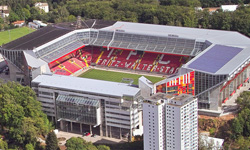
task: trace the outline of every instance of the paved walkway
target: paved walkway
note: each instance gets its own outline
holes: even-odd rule
[[[57,138],[63,138],[67,139],[63,141],[59,141],[59,145],[63,145],[67,142],[65,141],[69,139],[72,137],[80,137],[87,141],[88,142],[96,143],[105,144],[115,144],[120,143],[127,142],[127,141],[119,139],[111,138],[107,137],[95,136],[97,137],[86,136],[82,136],[82,134],[77,134],[68,132],[60,131],[59,131],[57,135]]]

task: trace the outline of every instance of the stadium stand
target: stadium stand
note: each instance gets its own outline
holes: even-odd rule
[[[52,72],[56,74],[63,75],[67,75],[67,76],[72,74],[76,72],[81,69],[82,69],[86,66],[84,62],[79,60],[76,58],[71,58],[61,63],[57,62],[58,63],[59,63],[58,65],[52,68],[51,69]]]
[[[92,50],[83,48],[82,53],[87,53],[85,54],[91,55],[92,59],[90,63],[88,60],[88,64],[95,63],[97,65],[109,67],[113,67],[124,68],[134,70],[138,70],[150,72],[155,72],[167,74],[171,74],[176,73],[177,69],[177,68],[181,67],[181,64],[185,63],[186,60],[184,56],[172,55],[156,53],[147,52],[139,51],[133,51],[116,49],[112,49],[108,50],[104,48],[100,48],[96,47]]]

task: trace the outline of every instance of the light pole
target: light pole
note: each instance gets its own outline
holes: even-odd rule
[[[9,36],[9,41],[11,41],[10,30],[8,30]]]

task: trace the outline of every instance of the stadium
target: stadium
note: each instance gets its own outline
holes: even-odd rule
[[[80,86],[82,94],[85,93],[85,97],[89,98],[88,94],[95,92],[99,99],[103,99],[99,96],[113,97],[114,95],[119,97],[119,104],[114,104],[122,108],[124,99],[129,99],[134,102],[125,105],[132,111],[136,110],[135,116],[131,117],[137,118],[139,114],[139,97],[147,97],[159,92],[177,95],[184,93],[195,95],[198,99],[200,111],[207,113],[211,112],[220,114],[222,105],[228,101],[235,94],[236,90],[246,85],[249,79],[250,45],[250,39],[237,32],[182,27],[113,21],[96,20],[92,19],[83,21],[79,20],[74,23],[62,23],[50,25],[2,46],[0,51],[8,63],[11,80],[20,82],[26,85],[31,85],[40,97],[43,92],[38,89],[43,86],[44,90],[49,89],[59,89],[65,92],[65,87],[69,91],[74,92],[72,99],[77,99],[76,95],[79,91],[71,89],[81,83],[88,87],[95,83],[94,91],[89,91],[82,86]],[[100,86],[114,90],[113,85],[108,82],[105,84],[95,80],[89,81],[77,77],[85,70],[91,67],[137,73],[158,75],[166,78],[154,84],[145,78],[140,78],[139,84],[139,88],[128,89],[120,87],[132,92],[120,94],[110,92],[108,96],[98,87]],[[73,95],[68,93],[63,96],[60,92],[48,93],[50,91],[43,91],[55,102],[48,103],[45,99],[42,107],[50,107],[51,113],[48,108],[46,113],[56,120],[62,120],[63,117],[58,118],[56,106],[57,101],[64,101],[63,97]],[[132,130],[139,127],[136,121],[136,125],[128,127],[129,131],[124,130],[125,134],[120,128],[120,137],[127,134],[132,135]],[[107,126],[103,126],[101,130],[108,136],[112,129]],[[104,107],[99,100],[98,105],[90,106],[95,108],[97,112],[99,107]],[[91,123],[94,127],[102,121],[98,120]],[[67,81],[72,81],[72,85],[64,86]],[[48,83],[44,79],[52,81]],[[63,120],[70,120],[70,117]],[[75,122],[79,121],[75,118]],[[128,86],[123,83],[123,86]]]

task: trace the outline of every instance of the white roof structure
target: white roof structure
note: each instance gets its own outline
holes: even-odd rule
[[[211,137],[206,136],[202,135],[201,134],[201,138],[204,142],[206,146],[207,144],[207,147],[210,143],[213,144],[213,148],[210,150],[219,150],[223,148],[224,139],[222,139]]]
[[[138,79],[141,81],[149,87],[153,88],[154,84],[149,80],[146,78],[146,77],[142,76]]]
[[[24,55],[26,59],[28,66],[32,67],[33,68],[38,68],[43,65],[47,65],[48,64],[44,61],[40,59],[35,58],[34,54],[35,56],[35,54],[31,51],[24,51]],[[31,54],[33,53],[33,55]]]
[[[140,92],[139,88],[132,87],[127,84],[107,81],[97,80],[70,76],[54,75],[39,75],[39,76],[35,78],[32,82],[39,83],[39,86],[44,86],[51,87],[68,90],[73,90],[77,91],[103,95],[120,97],[125,96],[135,96]]]
[[[237,9],[238,5],[221,5],[221,9],[224,11],[235,11]]]
[[[182,67],[187,68],[193,70],[199,71],[201,72],[219,75],[230,75],[234,73],[238,68],[244,67],[245,63],[245,62],[250,61],[250,47],[244,47],[246,48],[238,47],[226,46],[213,44],[208,48],[194,58]]]
[[[105,28],[99,29],[101,30],[118,31],[116,30],[121,31],[125,33],[130,33],[147,35],[164,36],[184,38],[190,39],[194,39],[200,41],[208,41],[214,44],[233,45],[250,45],[249,40],[250,42],[250,39],[247,37],[237,32],[233,31],[214,30],[210,29],[202,29],[198,28],[182,27],[173,26],[161,25],[149,24],[139,23],[123,22],[119,21],[117,22],[111,26]]]

